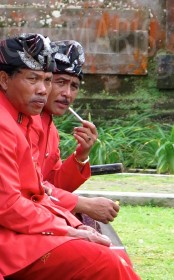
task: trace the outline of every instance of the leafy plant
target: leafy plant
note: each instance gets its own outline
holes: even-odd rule
[[[159,173],[165,172],[173,174],[174,170],[174,129],[170,132],[172,126],[168,125],[163,126],[157,123],[151,122],[149,114],[141,114],[143,115],[134,116],[129,122],[128,120],[124,121],[116,120],[114,125],[110,126],[102,122],[98,127],[98,140],[93,147],[90,154],[90,161],[91,165],[113,163],[118,162],[122,162],[125,168],[140,168],[144,169],[149,168],[157,168]],[[68,115],[54,119],[57,127],[58,127],[61,140],[60,145],[62,159],[67,158],[75,149],[77,144],[73,136],[73,127],[81,125],[73,116],[68,114]],[[90,113],[87,119],[91,120]]]
[[[157,169],[158,173],[165,173],[174,174],[174,126],[173,126],[169,137],[166,137],[164,134],[163,137],[161,140],[161,143],[159,147],[156,152],[157,164]]]

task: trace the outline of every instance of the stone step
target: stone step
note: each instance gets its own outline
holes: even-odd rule
[[[120,200],[120,205],[124,204],[135,205],[142,205],[140,206],[147,205],[153,205],[167,207],[174,207],[174,193],[165,194],[163,193],[150,193],[130,192],[124,192],[104,191],[92,191],[82,190],[78,190],[74,193],[87,197],[105,197],[113,200],[114,201],[118,200],[119,202]]]

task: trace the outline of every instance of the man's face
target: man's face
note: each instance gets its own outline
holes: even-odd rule
[[[47,104],[44,108],[47,112],[56,115],[60,116],[64,114],[68,108],[74,101],[77,96],[79,90],[80,82],[79,78],[78,77],[67,74],[55,74],[53,75],[52,86],[52,90],[48,98]]]
[[[47,101],[48,96],[51,91],[52,85],[52,72],[35,71],[30,69],[20,69],[20,71],[16,73],[12,76],[7,78],[5,94],[6,96],[17,110],[27,115],[35,115],[40,114],[43,108]]]

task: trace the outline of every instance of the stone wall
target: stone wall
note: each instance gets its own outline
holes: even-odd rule
[[[0,9],[0,38],[17,34],[24,32],[38,32],[48,36],[53,40],[72,39],[77,40],[83,45],[86,56],[86,60],[84,68],[85,78],[82,88],[85,93],[81,95],[74,107],[79,107],[82,102],[84,108],[90,108],[92,115],[100,119],[105,118],[123,117],[133,111],[142,112],[144,108],[152,111],[156,108],[160,108],[159,104],[163,104],[165,109],[170,94],[170,104],[174,105],[172,92],[158,91],[157,85],[167,85],[169,81],[174,81],[174,80],[171,72],[164,76],[168,79],[157,84],[158,78],[157,73],[164,69],[156,62],[156,66],[149,73],[149,61],[155,58],[161,52],[164,54],[169,51],[173,56],[174,46],[174,35],[173,31],[174,21],[174,1],[168,0],[102,0],[84,1],[64,0],[60,1],[52,0],[34,0],[30,1],[26,0],[1,0]],[[148,103],[149,107],[145,106],[140,96],[132,100],[131,96],[137,95],[137,89],[135,85],[135,80],[131,77],[136,76],[136,81],[143,81],[149,79],[149,84],[153,84],[153,94],[155,86],[157,98],[152,102]],[[151,97],[151,89],[147,88],[150,99]],[[173,114],[170,113],[170,120],[174,120]],[[173,85],[170,84],[169,88],[172,89]],[[130,102],[124,100],[126,95],[126,100],[131,100]]]
[[[0,5],[0,37],[2,38],[8,35],[17,34],[21,32],[39,32],[49,36],[52,40],[73,39],[78,40],[84,47],[86,55],[85,73],[104,74],[128,74],[143,75],[147,74],[148,55],[153,56],[159,48],[165,45],[165,1],[138,0],[96,1],[47,1],[5,0]]]

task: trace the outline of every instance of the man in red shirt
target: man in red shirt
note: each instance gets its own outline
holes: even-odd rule
[[[36,159],[38,156],[38,145],[39,147],[39,164],[40,164],[44,180],[51,182],[54,186],[50,189],[46,187],[46,192],[58,199],[62,206],[77,214],[79,219],[85,224],[93,227],[101,233],[102,232],[100,224],[96,221],[107,223],[114,220],[119,210],[119,206],[111,200],[103,197],[89,198],[79,196],[78,199],[71,192],[80,186],[90,175],[89,156],[90,151],[97,138],[97,131],[95,125],[88,121],[82,121],[82,126],[74,128],[74,136],[78,143],[75,154],[70,155],[63,163],[61,159],[59,147],[59,135],[52,119],[52,115],[60,116],[64,114],[70,105],[73,103],[77,96],[83,75],[82,70],[82,66],[84,62],[84,52],[82,47],[77,41],[59,41],[56,45],[58,50],[55,56],[56,63],[56,67],[54,70],[52,90],[48,98],[48,100],[41,114],[42,125],[44,133],[43,134],[39,122],[34,121],[32,135],[33,146],[36,147]],[[124,259],[130,262],[128,255],[127,255],[123,246],[122,245],[118,252]],[[61,189],[66,190],[71,193],[64,195]],[[109,225],[105,225],[107,233],[110,229]],[[118,241],[118,237],[115,234],[115,237]],[[104,225],[102,225],[103,230]]]
[[[90,172],[89,157],[90,151],[98,136],[96,128],[94,124],[88,121],[83,121],[81,126],[74,128],[74,138],[76,139],[77,143],[76,151],[71,155],[62,163],[59,147],[59,143],[60,141],[58,132],[52,120],[52,115],[60,116],[64,114],[77,97],[81,81],[83,76],[82,69],[85,60],[82,46],[77,41],[63,41],[55,43],[55,50],[57,45],[58,50],[55,56],[56,63],[56,67],[54,70],[52,90],[47,102],[41,115],[42,125],[43,125],[44,135],[40,141],[39,147],[40,153],[39,160],[44,180],[51,182],[56,187],[72,192],[76,189],[90,177]],[[113,221],[117,215],[119,210],[119,206],[111,200],[103,197],[88,198],[84,197],[80,197],[78,203],[78,207],[77,211],[88,215],[94,219],[106,223]],[[53,195],[56,195],[53,189]],[[37,127],[34,131],[38,131]]]
[[[140,279],[133,270],[130,264],[126,263],[115,251],[109,248],[110,240],[93,229],[82,225],[70,212],[59,205],[53,203],[49,196],[45,194],[40,170],[33,160],[31,150],[30,132],[32,121],[31,115],[36,115],[40,113],[47,100],[48,95],[52,86],[52,71],[54,64],[49,39],[37,34],[24,34],[18,37],[6,39],[0,42],[0,138],[0,193],[1,197],[0,204],[0,273],[7,279],[43,280],[52,279],[61,280],[80,279]]]

